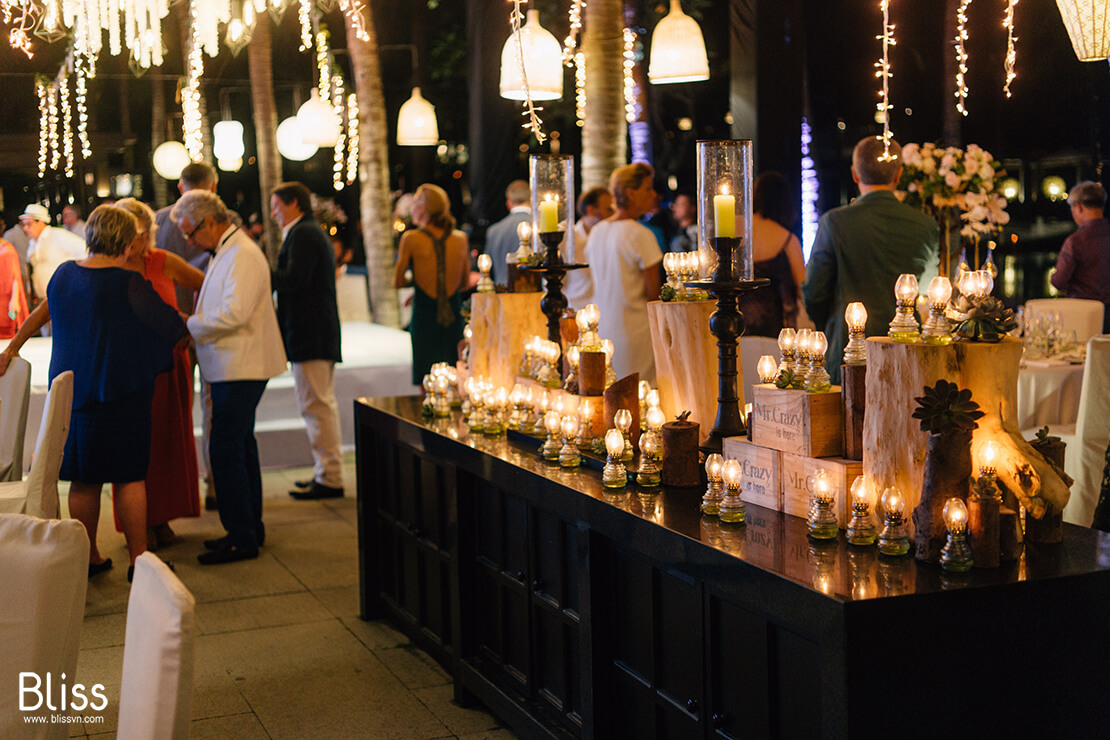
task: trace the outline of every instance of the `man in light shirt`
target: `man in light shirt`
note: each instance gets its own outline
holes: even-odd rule
[[[65,229],[85,240],[86,223],[81,217],[80,211],[75,205],[69,204],[63,207],[62,214],[62,222]]]
[[[50,215],[48,210],[40,204],[34,203],[27,206],[20,218],[20,224],[29,241],[27,255],[27,260],[30,267],[33,296],[33,301],[37,302],[45,297],[48,284],[58,266],[66,261],[84,259],[87,255],[85,240],[64,229],[50,226]]]

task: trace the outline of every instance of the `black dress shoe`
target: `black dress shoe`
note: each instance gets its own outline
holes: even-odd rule
[[[210,511],[218,511],[218,503],[215,495],[209,494],[205,496],[205,510]]]
[[[230,563],[243,560],[254,559],[258,557],[258,550],[256,546],[252,548],[228,546],[224,548],[215,550],[198,555],[197,559],[199,563],[205,565]]]
[[[344,489],[340,488],[327,486],[314,481],[309,489],[301,491],[297,490],[289,492],[292,497],[297,500],[316,500],[334,498],[339,498],[344,496]]]
[[[303,481],[295,481],[294,484],[296,488],[306,489],[311,487],[315,481],[312,479],[308,479]]]
[[[202,542],[205,549],[210,551],[224,549],[228,547],[229,545],[227,536],[213,539],[207,539]]]
[[[88,564],[88,577],[92,577],[98,574],[106,571],[112,568],[112,562],[111,558],[107,558],[100,563],[95,564],[91,563]]]

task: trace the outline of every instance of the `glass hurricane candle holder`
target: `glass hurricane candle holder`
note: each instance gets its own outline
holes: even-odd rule
[[[909,552],[910,542],[905,525],[904,508],[906,502],[898,488],[890,487],[884,491],[881,502],[884,510],[884,525],[879,537],[878,549],[882,554],[892,556],[902,556]]]
[[[481,277],[477,285],[477,292],[482,293],[491,293],[495,292],[494,282],[490,276],[490,272],[492,268],[492,258],[487,254],[480,254],[477,259],[478,268],[481,273]]]
[[[757,372],[760,378],[761,383],[766,384],[773,384],[777,378],[778,372],[778,364],[772,355],[762,355],[757,364]]]
[[[917,277],[912,274],[901,274],[895,283],[895,294],[897,305],[895,318],[889,324],[888,336],[895,342],[908,343],[914,343],[920,336],[919,326],[915,313],[915,307],[918,295],[918,284]]]
[[[952,327],[945,314],[946,309],[952,294],[952,285],[947,277],[937,276],[931,280],[927,292],[930,307],[928,316],[922,329],[922,339],[924,343],[932,345],[945,345],[952,342]]]
[[[807,523],[807,531],[810,538],[821,540],[836,539],[838,532],[838,524],[834,509],[836,491],[830,476],[824,469],[818,469],[814,477],[814,486],[813,503]]]
[[[625,441],[625,446],[621,458],[623,462],[629,462],[633,460],[635,455],[635,449],[632,442],[630,434],[632,419],[632,414],[626,409],[619,409],[614,416],[614,426],[620,431]]]
[[[742,480],[742,468],[739,462],[734,459],[725,460],[722,470],[722,474],[725,491],[719,505],[718,518],[723,522],[738,524],[744,523],[746,519],[746,508],[740,494],[740,488]]]
[[[719,515],[720,503],[723,497],[723,472],[724,458],[718,453],[711,453],[706,458],[705,467],[707,478],[707,488],[702,498],[701,509],[702,513],[708,516],[715,516]]]
[[[578,345],[581,351],[600,351],[602,347],[602,341],[598,331],[598,327],[600,319],[600,310],[596,304],[590,303],[578,311],[576,315],[576,322],[579,328],[579,336]]]
[[[627,483],[627,470],[621,459],[625,444],[623,434],[618,429],[609,429],[606,433],[604,438],[607,455],[606,463],[603,469],[602,476],[603,485],[608,488],[623,488]]]
[[[753,279],[751,223],[752,175],[752,141],[746,140],[697,141],[698,214],[700,243],[711,245],[716,253],[717,265],[713,278],[715,282],[730,282]]]
[[[572,234],[573,230],[574,190],[573,157],[569,155],[553,154],[534,154],[529,157],[532,201],[532,233],[542,241],[547,234],[566,232],[568,243],[567,254],[574,254]]]
[[[850,544],[858,546],[869,546],[875,544],[877,537],[876,529],[870,511],[870,489],[865,476],[861,475],[856,478],[851,487],[852,507],[852,514],[847,529],[847,539]]]
[[[796,370],[795,359],[796,355],[795,351],[796,333],[794,329],[788,327],[781,330],[778,336],[778,345],[780,349],[781,359],[778,371],[778,376],[791,376]]]
[[[661,443],[656,434],[648,432],[640,440],[641,453],[639,466],[636,477],[638,485],[649,488],[659,486],[661,481],[659,459],[661,452]]]
[[[957,497],[952,497],[946,501],[943,511],[943,516],[947,529],[947,541],[941,551],[940,562],[942,568],[949,572],[965,572],[971,569],[973,564],[972,551],[967,540],[968,522],[968,512],[965,502]]]
[[[543,423],[547,433],[547,437],[541,448],[541,453],[544,459],[551,461],[558,461],[562,447],[560,438],[561,426],[561,419],[558,412],[551,408],[545,413]]]
[[[576,413],[571,413],[562,417],[560,424],[563,442],[559,456],[559,463],[561,467],[566,468],[578,467],[582,461],[577,445],[577,436],[579,428],[579,421]]]
[[[826,359],[825,354],[828,347],[827,339],[823,331],[810,332],[808,343],[808,350],[810,366],[805,379],[805,390],[814,393],[828,392],[831,388],[831,379],[825,368]]]
[[[845,365],[865,365],[867,361],[865,334],[867,318],[867,310],[862,302],[853,302],[848,304],[845,311],[845,319],[849,334],[849,340],[845,348],[843,359]]]

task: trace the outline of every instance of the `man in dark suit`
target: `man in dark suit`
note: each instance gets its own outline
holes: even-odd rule
[[[504,218],[490,226],[486,233],[485,252],[490,255],[492,262],[492,278],[496,284],[506,285],[508,281],[508,271],[505,258],[519,248],[520,240],[517,230],[520,223],[532,220],[530,204],[531,192],[528,182],[523,180],[515,180],[506,188],[506,206],[510,213]]]
[[[271,192],[271,215],[282,228],[283,241],[276,268],[271,275],[271,284],[278,297],[277,315],[287,355],[292,367],[298,408],[305,420],[314,460],[314,478],[301,484],[289,494],[300,501],[343,496],[341,440],[334,386],[334,364],[341,360],[341,342],[335,283],[335,255],[329,240],[312,215],[310,193],[303,184],[286,181]]]

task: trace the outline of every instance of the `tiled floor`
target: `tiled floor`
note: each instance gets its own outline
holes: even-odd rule
[[[315,738],[511,738],[515,736],[485,710],[456,706],[449,675],[386,621],[365,622],[358,618],[357,537],[353,455],[348,454],[346,470],[348,497],[324,502],[296,502],[286,494],[294,481],[311,477],[310,469],[298,468],[264,473],[267,542],[258,560],[204,567],[195,562],[203,540],[223,534],[216,512],[173,523],[183,541],[157,553],[175,563],[177,573],[196,598],[197,634],[191,736],[196,739]],[[110,504],[105,494],[98,540],[103,554],[112,557],[117,567],[90,580],[76,682],[104,684],[110,702],[98,723],[73,724],[73,737],[109,738],[115,736],[128,594],[124,540],[112,525]]]

